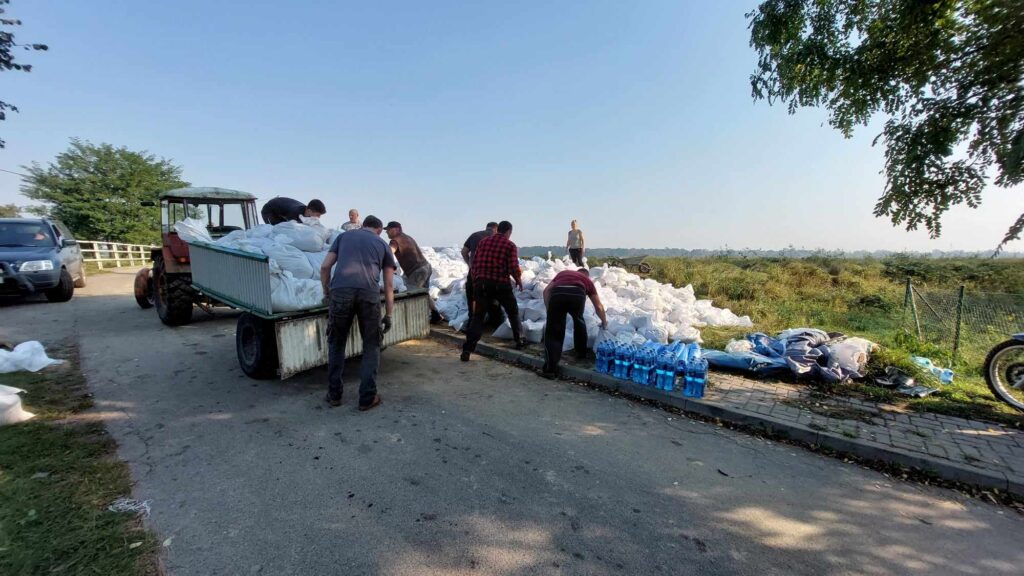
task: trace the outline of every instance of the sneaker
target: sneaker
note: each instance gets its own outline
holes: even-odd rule
[[[436,311],[431,311],[429,323],[432,325],[436,325],[444,323],[444,317],[440,313]]]
[[[522,350],[528,347],[530,343],[524,340],[520,340],[515,343],[515,349],[518,350]]]
[[[342,401],[341,396],[334,397],[328,392],[325,397],[325,401],[332,407],[337,407],[341,405]]]
[[[467,351],[463,351],[460,356],[460,360],[463,362],[468,362],[470,359],[470,352]]]
[[[376,394],[370,404],[366,405],[360,405],[358,408],[359,411],[367,411],[372,409],[378,406],[383,402],[379,394]]]
[[[550,380],[556,380],[558,376],[558,372],[550,372],[543,369],[537,373],[540,377]]]

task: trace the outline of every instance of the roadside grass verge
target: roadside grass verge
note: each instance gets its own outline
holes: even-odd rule
[[[77,349],[67,345],[48,351],[53,356],[67,359],[66,364],[51,366],[37,373],[0,374],[0,383],[24,389],[23,401],[27,410],[36,414],[33,420],[0,428],[0,575],[65,574],[101,574],[107,576],[149,576],[158,574],[157,556],[158,546],[155,537],[144,529],[140,519],[128,514],[110,512],[106,509],[117,497],[130,497],[132,483],[127,465],[117,459],[115,443],[100,422],[78,421],[75,416],[92,406],[92,401],[78,366]]]
[[[956,366],[947,366],[950,349],[918,340],[908,332],[903,309],[905,278],[911,276],[916,284],[936,288],[954,288],[962,284],[975,291],[1024,294],[1024,269],[1019,261],[979,259],[917,259],[899,256],[888,259],[847,259],[823,255],[804,258],[758,258],[736,257],[690,258],[650,258],[653,279],[679,286],[693,285],[696,297],[713,300],[715,305],[752,318],[754,329],[704,327],[700,332],[707,348],[723,349],[729,340],[756,331],[772,334],[788,328],[811,327],[864,337],[883,346],[870,359],[868,379],[832,386],[808,382],[831,394],[849,394],[894,404],[910,409],[992,421],[1019,427],[1024,426],[1024,416],[995,398],[986,386],[981,368],[991,342],[965,342]],[[882,375],[886,366],[897,366],[915,377],[919,383],[940,389],[935,394],[921,399],[900,396],[873,384],[874,377]],[[926,356],[958,373],[953,384],[943,386],[934,377],[921,371],[910,360],[911,355]],[[594,266],[603,263],[603,259],[594,259]]]

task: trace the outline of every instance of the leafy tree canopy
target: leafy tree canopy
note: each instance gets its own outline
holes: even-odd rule
[[[0,205],[0,218],[16,218],[20,216],[20,208],[14,204],[7,204],[5,205]]]
[[[1024,0],[765,0],[749,15],[752,45],[760,58],[751,79],[753,98],[786,104],[791,114],[801,107],[826,107],[830,124],[849,138],[856,126],[865,124],[876,114],[887,118],[882,132],[874,141],[884,140],[886,186],[873,212],[913,231],[923,224],[933,238],[941,234],[941,218],[950,207],[961,204],[977,208],[987,181],[1006,188],[1024,181]],[[1024,226],[1023,213],[1006,233],[1002,243],[1019,238]]]
[[[131,243],[155,243],[159,241],[160,219],[158,207],[141,205],[146,201],[156,202],[160,193],[166,190],[189,185],[181,179],[182,168],[165,159],[143,152],[136,152],[106,144],[95,145],[72,138],[70,147],[45,168],[36,163],[24,167],[28,175],[21,189],[23,195],[44,205],[30,211],[60,219],[80,238]]]
[[[42,51],[48,50],[48,46],[44,44],[33,43],[27,44],[18,44],[11,29],[22,24],[21,20],[5,17],[6,10],[4,6],[9,4],[11,0],[0,0],[0,71],[6,71],[11,70],[27,72],[31,71],[32,65],[15,62],[15,50]],[[11,104],[0,100],[0,121],[5,120],[7,111],[18,112],[17,108]],[[4,148],[4,141],[0,138],[0,148]]]

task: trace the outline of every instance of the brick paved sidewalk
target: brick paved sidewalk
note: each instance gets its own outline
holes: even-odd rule
[[[760,428],[787,436],[796,441],[871,460],[902,465],[935,474],[941,478],[987,488],[997,488],[1024,497],[1024,431],[992,423],[936,414],[902,410],[895,406],[844,397],[826,396],[807,386],[751,379],[728,373],[712,372],[709,378],[710,385],[704,398],[698,400],[613,378],[580,366],[565,365],[562,372],[565,376],[629,395],[663,402],[688,412],[719,418],[727,422]],[[541,361],[537,354],[512,351],[503,341],[482,342],[477,353],[539,368]],[[444,340],[462,343],[462,336],[448,330],[435,330],[433,335]]]

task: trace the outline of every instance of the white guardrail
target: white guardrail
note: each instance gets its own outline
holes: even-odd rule
[[[159,247],[154,245],[145,245],[83,240],[78,240],[78,244],[83,255],[84,262],[94,264],[99,268],[144,265],[149,263],[151,259],[151,250]]]

